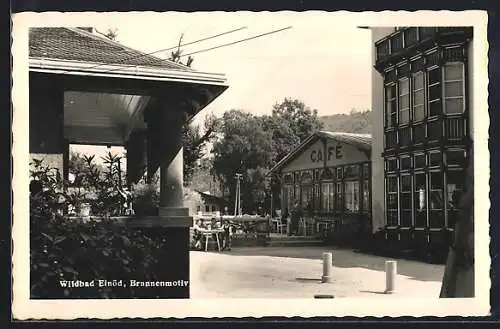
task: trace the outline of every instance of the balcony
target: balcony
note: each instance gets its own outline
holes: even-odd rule
[[[443,44],[458,42],[465,42],[468,38],[472,37],[472,28],[468,27],[407,27],[399,30],[380,40],[375,43],[376,53],[376,63],[375,68],[380,71],[384,68],[400,61],[404,59],[412,57],[418,51],[430,49],[436,44],[434,43]]]

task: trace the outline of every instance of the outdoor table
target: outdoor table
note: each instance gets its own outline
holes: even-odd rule
[[[205,239],[205,251],[209,250],[208,249],[208,241],[215,233],[218,250],[219,251],[221,251],[219,236],[219,233],[223,233],[224,231],[224,229],[220,228],[222,229],[207,229],[203,230],[200,232],[203,236]]]

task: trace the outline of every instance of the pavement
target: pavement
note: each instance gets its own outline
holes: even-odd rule
[[[332,295],[336,298],[347,297],[369,297],[388,298],[392,296],[411,297],[438,297],[445,265],[437,265],[408,260],[397,260],[398,272],[394,295],[385,294],[385,261],[393,259],[364,254],[347,249],[334,249],[323,247],[242,247],[221,253],[196,251],[191,251],[191,298],[312,298],[317,294]],[[321,278],[323,269],[322,252],[333,252],[332,283],[322,283]]]

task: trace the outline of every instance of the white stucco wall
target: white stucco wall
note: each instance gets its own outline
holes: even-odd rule
[[[383,76],[372,67],[372,102],[371,106],[372,110],[372,151],[371,155],[372,171],[372,229],[374,233],[385,226],[385,221],[384,180],[384,161],[382,156],[384,141],[384,126],[383,122],[384,116]],[[394,27],[377,27],[371,28],[372,34],[372,63],[375,64],[376,58],[375,42],[388,35],[394,32]]]

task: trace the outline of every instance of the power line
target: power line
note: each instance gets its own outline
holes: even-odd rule
[[[276,30],[264,33],[254,36],[229,43],[209,48],[193,52],[188,54],[182,55],[178,57],[183,57],[191,55],[198,53],[204,52],[220,48],[236,44],[254,39],[279,32],[292,28],[292,26],[287,27]],[[117,69],[113,69],[105,71],[103,72],[105,73],[122,70],[125,68],[115,68]],[[171,61],[168,59],[164,59],[160,61]],[[178,48],[177,47],[177,46],[174,47],[170,49]],[[162,50],[160,51],[164,51],[166,50]]]
[[[239,31],[248,28],[246,27],[247,26],[235,29],[208,37],[207,37],[190,42],[163,49],[162,49],[152,52],[130,57],[120,61],[118,61],[118,63],[122,63],[127,61],[136,59],[141,58],[147,56],[153,55],[157,53],[166,51],[174,49],[180,47],[197,43],[208,40],[225,35]],[[102,63],[104,64],[100,64],[90,67],[89,70],[94,69],[102,66],[109,65],[107,62],[106,64]],[[117,69],[113,69],[111,70],[105,71],[106,74],[106,72],[110,72],[115,70]],[[165,61],[167,60],[162,60]]]
[[[261,37],[279,32],[292,28],[292,26],[289,26],[284,28],[265,33],[251,37],[240,40],[226,44],[221,45],[201,50],[186,54],[179,56],[182,57],[187,56],[216,49],[232,45],[246,41],[247,41]]]

